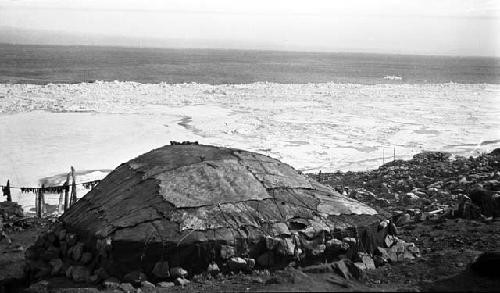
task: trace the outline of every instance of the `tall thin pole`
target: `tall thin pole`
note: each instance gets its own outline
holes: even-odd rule
[[[63,184],[64,188],[64,211],[65,211],[70,208],[69,191],[70,173],[68,173],[66,179],[65,183]]]
[[[394,148],[393,161],[395,161],[395,146]]]
[[[42,209],[44,193],[44,184],[42,184],[42,186],[38,191],[37,196],[37,200],[36,209],[37,217],[40,218],[42,217]]]
[[[6,186],[2,187],[2,189],[3,195],[7,197],[6,201],[11,202],[12,202],[12,199],[10,191],[10,180],[8,180]]]
[[[70,204],[71,205],[72,205],[77,202],[76,188],[76,184],[75,171],[72,165],[71,167],[72,185],[71,195]]]

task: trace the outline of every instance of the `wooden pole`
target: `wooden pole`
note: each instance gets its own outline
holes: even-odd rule
[[[395,161],[395,146],[394,148],[393,161]]]
[[[11,202],[12,202],[12,199],[10,191],[10,180],[8,180],[6,186],[5,185],[2,189],[3,195],[7,197],[6,201]]]
[[[72,182],[70,205],[72,205],[77,202],[76,185],[75,171],[73,167],[74,166],[71,166],[71,170]]]
[[[58,212],[59,214],[63,213],[64,209],[63,205],[64,201],[64,193],[62,190],[59,194]]]
[[[42,183],[41,198],[41,205],[42,217],[46,212],[46,206],[44,190],[45,185],[43,184]]]
[[[65,211],[70,208],[69,193],[69,187],[70,177],[70,173],[68,173],[67,176],[65,183],[63,185],[65,186],[64,193],[64,211]]]
[[[44,184],[42,184],[42,186],[38,191],[36,198],[37,199],[36,204],[36,213],[38,218],[42,218],[42,202],[43,194]]]

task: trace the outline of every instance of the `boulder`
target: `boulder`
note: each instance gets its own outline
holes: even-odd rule
[[[188,272],[182,268],[180,267],[174,267],[170,269],[170,275],[172,278],[176,278],[180,277],[181,278],[185,278],[188,274]]]
[[[471,271],[481,276],[499,279],[500,277],[500,251],[493,251],[491,252],[485,252],[478,256],[470,266]]]
[[[118,279],[113,277],[106,279],[103,284],[106,289],[110,289],[110,290],[114,289],[118,289],[120,285],[120,283]]]
[[[165,279],[169,277],[170,277],[170,270],[168,262],[164,261],[160,261],[156,263],[155,264],[153,268],[152,273],[156,278],[161,279]]]
[[[91,262],[92,260],[92,253],[88,252],[84,252],[81,257],[80,260],[81,263],[83,264],[87,264]]]
[[[146,275],[140,271],[138,270],[137,270],[129,273],[124,276],[123,279],[126,283],[130,283],[137,286],[140,286],[141,282],[146,281],[147,279]]]
[[[211,263],[210,263],[207,269],[207,272],[210,274],[215,275],[220,272],[220,269],[218,265],[216,264],[218,263],[213,262]]]
[[[6,219],[9,219],[13,217],[15,218],[18,217],[23,217],[23,211],[22,207],[18,204],[14,202],[3,201],[5,202],[0,202],[0,218],[2,217]]]
[[[158,288],[170,288],[175,286],[176,285],[172,282],[159,282],[157,285]]]
[[[90,278],[90,272],[88,268],[84,266],[75,266],[72,271],[71,273],[72,279],[76,282],[88,282]]]
[[[174,282],[175,285],[184,287],[185,286],[190,283],[190,281],[186,279],[179,277],[175,279]]]
[[[59,258],[55,259],[53,259],[49,261],[49,263],[52,268],[51,274],[54,275],[54,276],[59,274],[62,273],[63,265],[64,265],[63,261]]]
[[[128,283],[120,283],[118,287],[122,292],[129,293],[134,293],[136,291],[132,284]]]
[[[230,270],[236,271],[243,270],[247,270],[247,263],[244,258],[238,257],[233,257],[227,261],[227,264]]]
[[[346,259],[342,259],[333,263],[332,266],[335,272],[341,276],[346,279],[350,279],[353,277],[351,273],[350,267],[353,265],[351,261]]]

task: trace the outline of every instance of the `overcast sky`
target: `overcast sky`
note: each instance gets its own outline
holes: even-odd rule
[[[500,56],[500,0],[273,0],[173,0],[80,0],[0,0],[0,26],[66,32],[77,35],[99,35],[122,36],[141,39],[169,39],[200,40],[208,44],[217,40],[217,47],[237,43],[250,49],[259,48],[316,51],[350,51],[395,53]]]

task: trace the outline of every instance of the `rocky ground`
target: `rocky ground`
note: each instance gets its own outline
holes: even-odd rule
[[[40,221],[24,218],[14,206],[10,206],[8,211],[2,210],[3,229],[4,235],[0,243],[0,290],[6,292],[26,290],[32,292],[53,291],[58,292],[125,291],[159,292],[242,291],[496,291],[500,286],[500,277],[498,273],[499,255],[495,254],[484,256],[485,252],[498,252],[500,248],[500,149],[474,158],[452,157],[446,153],[422,153],[407,161],[394,161],[372,171],[322,174],[310,175],[352,197],[369,204],[397,225],[397,238],[386,237],[387,245],[361,261],[364,269],[358,269],[347,260],[318,264],[306,267],[298,267],[293,264],[282,270],[256,270],[244,272],[208,273],[152,284],[138,277],[127,282],[110,278],[98,284],[87,282],[75,282],[63,276],[48,276],[32,279],[30,285],[24,274],[26,248],[33,245],[39,234],[53,224],[51,218]],[[399,253],[402,241],[415,244],[418,254]]]

